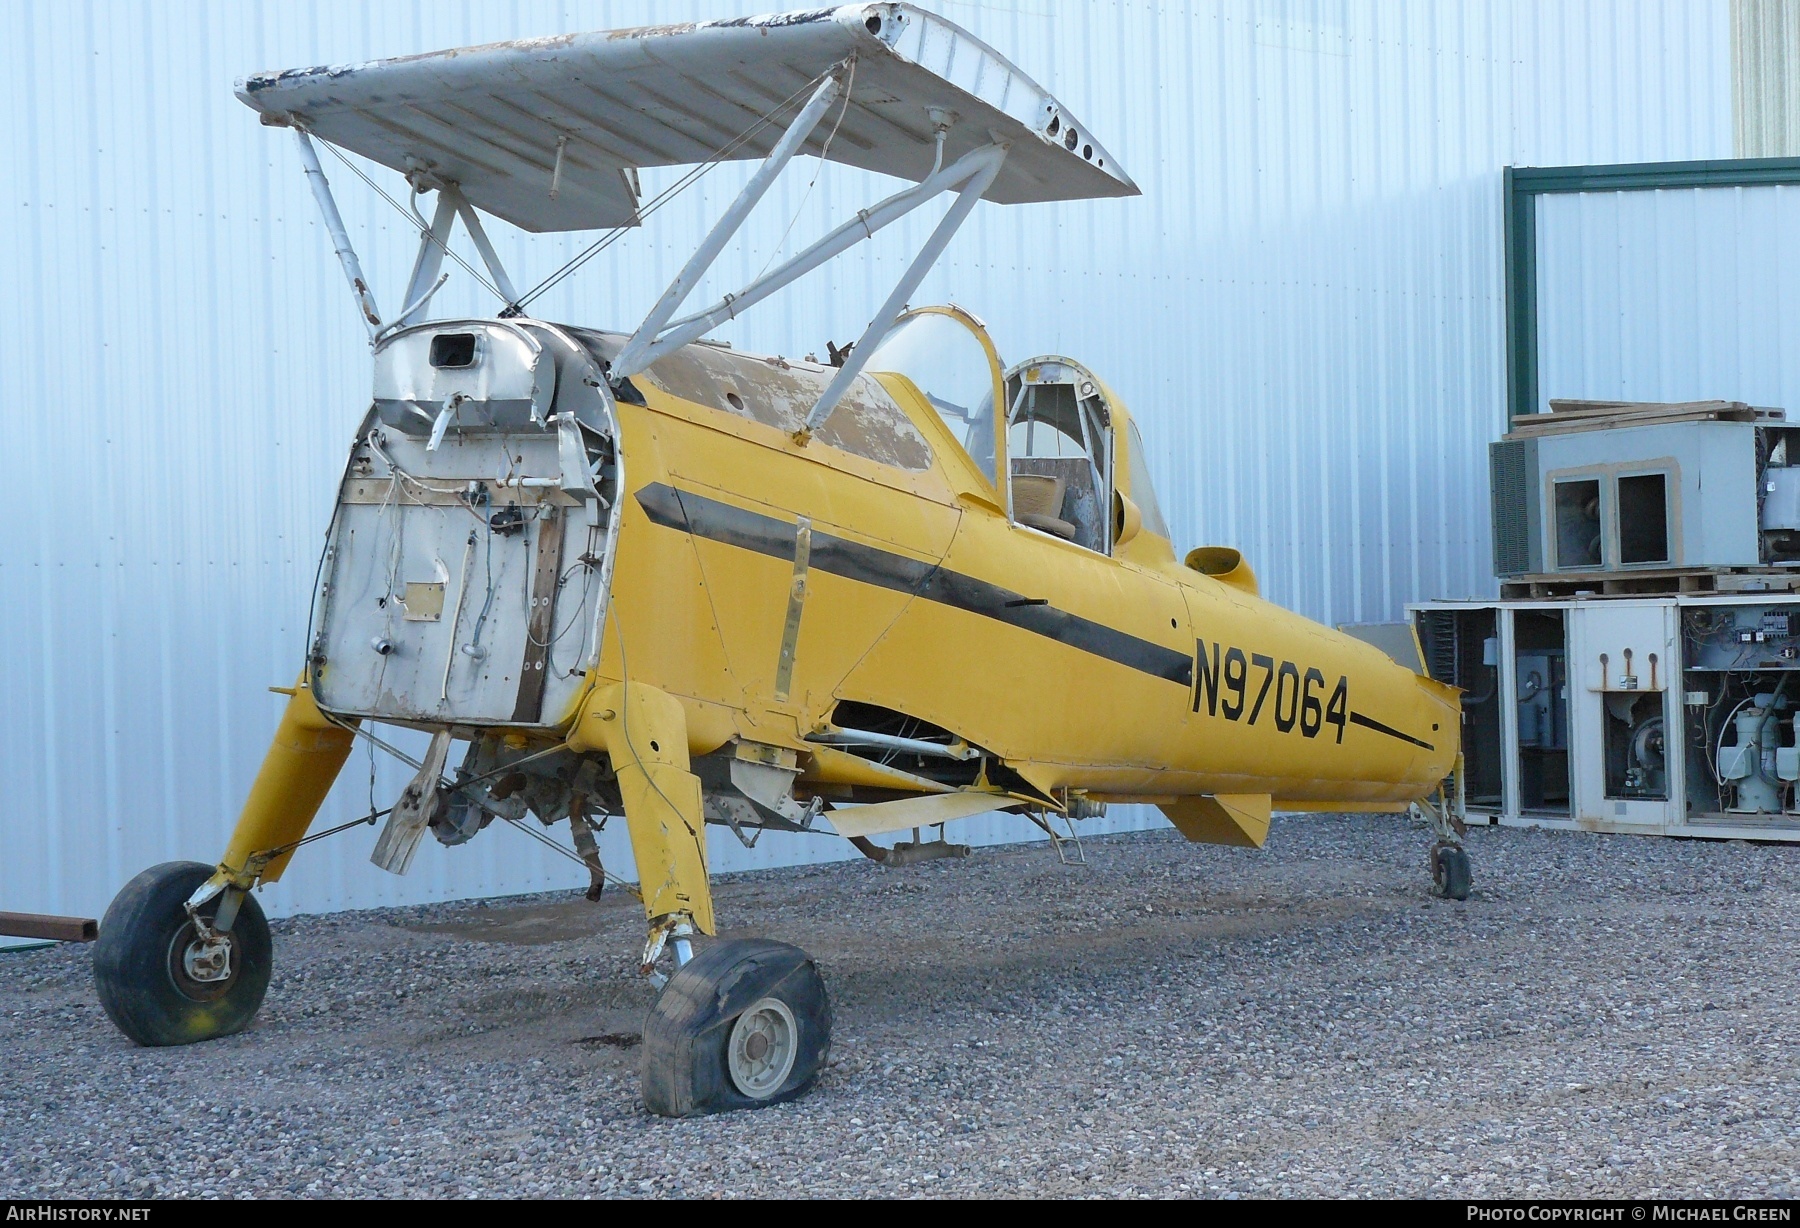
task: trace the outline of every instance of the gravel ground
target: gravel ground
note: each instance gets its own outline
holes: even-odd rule
[[[1476,894],[1463,905],[1428,899],[1422,830],[1391,818],[1280,819],[1265,851],[1186,846],[1170,832],[1089,840],[1087,867],[1066,867],[1041,843],[894,871],[863,863],[737,875],[718,884],[719,913],[732,932],[782,937],[816,954],[835,998],[834,1061],[809,1098],[770,1110],[679,1122],[650,1118],[637,1103],[634,1035],[652,993],[631,967],[642,929],[635,900],[612,893],[598,905],[563,895],[302,918],[276,924],[277,974],[256,1027],[237,1037],[183,1049],[134,1049],[103,1018],[81,946],[0,955],[0,1196],[1137,1195],[1800,1196],[1800,1005],[1796,1001],[1800,848],[1488,829],[1470,835]]]

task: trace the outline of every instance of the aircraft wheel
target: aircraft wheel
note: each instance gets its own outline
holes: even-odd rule
[[[1431,860],[1434,885],[1434,893],[1443,898],[1466,901],[1471,891],[1472,877],[1470,865],[1466,850],[1459,846],[1440,843],[1432,847]]]
[[[93,956],[95,982],[101,1004],[116,1026],[139,1045],[158,1046],[185,1044],[232,1034],[246,1027],[261,1005],[272,973],[272,945],[268,923],[255,897],[246,895],[222,947],[210,947],[202,941],[182,905],[215,869],[196,862],[169,862],[145,870],[121,888],[102,920]],[[216,912],[216,901],[199,910],[209,921]]]
[[[813,1085],[829,1056],[831,1009],[825,985],[810,957],[796,947],[766,939],[746,939],[709,942],[670,977],[644,1023],[641,1068],[642,1093],[646,1106],[657,1115],[679,1117],[763,1107],[799,1097]]]

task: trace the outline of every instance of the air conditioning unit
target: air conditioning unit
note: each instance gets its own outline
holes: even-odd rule
[[[1800,428],[1786,426],[1783,411],[1755,408],[1736,401],[1663,405],[1552,401],[1553,412],[1517,419],[1514,431],[1490,446],[1494,567],[1501,580],[1566,581],[1682,571],[1728,571],[1800,567]]]

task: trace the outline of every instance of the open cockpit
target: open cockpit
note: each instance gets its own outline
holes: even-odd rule
[[[1101,553],[1109,553],[1114,453],[1111,414],[1096,380],[1078,365],[1058,358],[1040,358],[1012,370],[1006,384],[1009,405],[1008,447],[1013,518],[1019,523]]]
[[[1137,429],[1091,371],[1071,359],[1049,354],[1005,369],[981,321],[956,306],[935,306],[908,311],[884,337],[869,359],[869,371],[904,376],[938,415],[975,468],[992,485],[1014,524],[1106,555],[1142,527],[1166,539],[1169,535],[1150,485]],[[1006,406],[1005,431],[997,430],[996,404]]]

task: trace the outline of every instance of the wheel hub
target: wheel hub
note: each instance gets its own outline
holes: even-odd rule
[[[171,979],[182,994],[195,1001],[209,1001],[222,996],[230,987],[238,970],[235,944],[230,933],[203,935],[190,918],[177,931],[170,942],[168,966]]]
[[[792,1072],[799,1049],[799,1029],[793,1013],[786,1004],[773,997],[766,997],[751,1005],[737,1020],[730,1035],[727,1052],[729,1074],[738,1091],[753,1099],[766,1099],[779,1092]]]
[[[228,941],[216,940],[210,943],[204,940],[196,940],[188,945],[183,957],[185,968],[189,977],[198,982],[212,982],[227,979],[230,974],[230,950]]]

